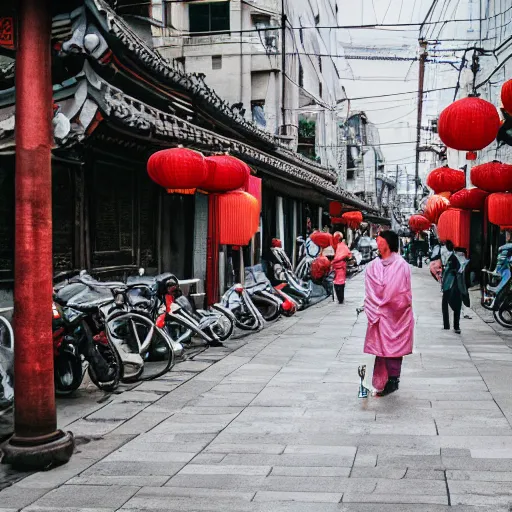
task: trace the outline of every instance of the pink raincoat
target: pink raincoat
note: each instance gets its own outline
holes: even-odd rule
[[[411,272],[409,265],[398,253],[393,253],[387,260],[376,259],[369,265],[366,271],[366,287],[365,310],[368,320],[368,324],[364,348],[365,353],[383,357],[401,357],[412,353],[413,347],[414,321],[412,307]]]
[[[331,264],[332,271],[333,269],[335,273],[333,284],[337,285],[342,285],[346,283],[347,263],[347,259],[351,257],[351,253],[346,244],[342,241],[340,241],[337,246],[335,256]]]

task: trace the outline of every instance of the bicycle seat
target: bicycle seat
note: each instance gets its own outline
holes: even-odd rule
[[[86,284],[80,283],[70,283],[58,288],[56,288],[54,292],[54,301],[63,306],[67,305],[68,301],[74,297],[88,288]]]
[[[111,289],[106,287],[98,288],[91,288],[87,287],[81,292],[69,299],[66,305],[74,309],[81,311],[88,311],[100,307],[109,303],[113,302],[114,298]]]

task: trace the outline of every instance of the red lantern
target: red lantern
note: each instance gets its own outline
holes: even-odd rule
[[[311,268],[311,277],[316,280],[320,280],[324,278],[328,274],[330,270],[330,262],[328,258],[324,256],[319,256],[312,261]]]
[[[247,182],[250,175],[250,167],[244,162],[230,155],[218,155],[205,158],[208,168],[208,176],[202,184],[200,188],[209,192],[223,192],[236,190],[247,186]]]
[[[337,201],[331,201],[329,204],[329,215],[332,217],[340,217],[342,213],[343,208],[343,204]]]
[[[512,80],[509,80],[503,84],[501,91],[501,98],[503,106],[506,112],[512,115]]]
[[[455,247],[460,247],[465,248],[469,253],[470,237],[471,212],[466,210],[456,209],[451,208],[441,214],[438,224],[438,236],[440,241],[444,242],[448,240],[452,241]]]
[[[512,225],[512,193],[493,193],[488,198],[488,218],[491,223],[498,225],[504,228],[506,228]]]
[[[345,221],[346,225],[350,227],[352,229],[357,229],[363,221],[363,216],[361,212],[359,211],[353,211],[351,212],[347,212],[342,215],[342,217]]]
[[[431,226],[431,222],[424,216],[420,214],[414,214],[409,219],[409,226],[412,231],[417,232],[428,230]]]
[[[341,217],[331,217],[331,224],[335,225],[337,224],[341,225],[345,225],[346,223],[345,219],[344,219]]]
[[[500,126],[500,118],[496,108],[494,105],[482,99],[474,97],[468,97],[456,101],[443,110],[439,118],[438,127],[438,132],[441,139],[446,146],[461,151],[471,151],[480,150],[486,147],[496,139]]]
[[[201,185],[208,175],[208,168],[204,157],[201,153],[184,148],[173,148],[156,152],[149,158],[147,166],[148,173],[151,179],[161,186],[167,189],[196,189]]]
[[[512,165],[505,164],[495,160],[495,161],[473,167],[471,170],[471,182],[477,187],[488,192],[499,192],[512,191]]]
[[[435,169],[429,173],[426,180],[427,186],[431,188],[434,192],[436,194],[447,191],[448,192],[455,192],[465,187],[466,181],[465,175],[463,171],[450,168],[447,166]]]
[[[462,209],[467,210],[483,210],[485,202],[486,197],[488,196],[488,192],[485,191],[478,188],[473,188],[471,189],[463,189],[453,194],[450,199],[450,206],[454,208]]]
[[[449,200],[439,195],[433,195],[428,198],[425,208],[424,216],[432,223],[437,224],[440,216],[443,212],[447,210],[450,204]]]
[[[477,158],[477,153],[473,151],[470,151],[466,153],[466,160],[471,161],[475,161]]]
[[[322,249],[326,248],[333,245],[333,239],[331,234],[330,233],[320,232],[318,231],[311,234],[310,237],[313,243],[314,243],[319,247]]]
[[[237,245],[244,246],[248,244],[258,228],[260,211],[258,200],[248,193],[241,191],[236,191],[218,195],[219,241],[220,245]]]

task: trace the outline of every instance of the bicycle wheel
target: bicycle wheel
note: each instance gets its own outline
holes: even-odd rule
[[[115,346],[108,338],[104,336],[97,343],[93,340],[91,332],[87,324],[83,322],[83,327],[87,337],[90,348],[94,352],[89,355],[89,359],[88,373],[91,380],[100,390],[110,392],[114,391],[118,387],[123,375],[123,365],[119,354]],[[95,363],[100,358],[107,365],[109,372],[108,380],[101,379]]]
[[[152,320],[138,313],[118,311],[107,317],[106,326],[107,336],[118,350],[123,363],[124,371],[123,382],[132,382],[136,380],[152,380],[168,372],[174,363],[175,357],[172,342],[169,337],[162,329],[158,328]]]
[[[512,302],[508,301],[503,304],[498,311],[493,312],[494,317],[498,324],[505,328],[512,329]]]

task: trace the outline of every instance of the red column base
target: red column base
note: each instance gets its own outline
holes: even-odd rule
[[[14,469],[21,470],[38,470],[47,469],[67,463],[72,456],[75,444],[72,432],[64,432],[58,429],[55,433],[45,436],[30,438],[13,436],[2,447],[3,454],[2,463],[11,465]]]

